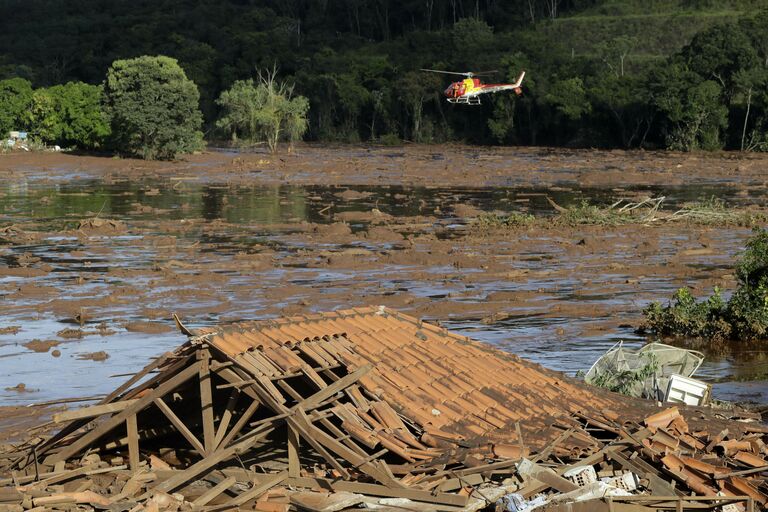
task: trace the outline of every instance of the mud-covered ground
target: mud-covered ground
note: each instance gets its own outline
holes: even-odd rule
[[[634,332],[642,321],[641,309],[652,300],[666,300],[679,286],[689,286],[702,297],[717,286],[728,292],[735,287],[732,265],[751,229],[722,225],[703,226],[682,222],[624,226],[573,226],[548,221],[556,214],[546,196],[565,206],[586,200],[599,204],[665,195],[664,208],[673,210],[691,201],[716,196],[734,208],[765,208],[768,158],[758,156],[427,146],[388,148],[303,146],[291,154],[212,152],[169,163],[55,154],[0,154],[0,295],[4,304],[0,321],[0,405],[17,406],[57,399],[105,394],[154,356],[184,341],[171,318],[176,312],[190,327],[378,303],[398,308],[570,374],[587,369],[599,355],[620,339],[637,346],[646,340]],[[715,384],[715,397],[768,403],[768,354],[763,347],[717,347],[697,375]],[[540,220],[528,227],[481,230],[473,222],[480,214],[493,211],[534,213]]]
[[[707,183],[714,186],[737,187],[746,194],[765,189],[766,156],[758,154],[724,153],[687,153],[644,151],[602,151],[541,148],[438,146],[407,145],[400,147],[332,146],[301,146],[296,151],[272,156],[260,150],[238,152],[227,150],[210,151],[203,154],[191,155],[178,162],[154,162],[104,157],[61,154],[17,153],[0,157],[0,177],[7,179],[30,177],[96,175],[109,179],[142,179],[159,177],[180,180],[188,179],[242,184],[345,185],[435,186],[444,187],[499,187],[526,186],[549,187],[566,184],[581,187],[681,186]]]

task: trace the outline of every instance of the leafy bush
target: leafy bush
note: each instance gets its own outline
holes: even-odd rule
[[[309,101],[303,96],[293,97],[293,87],[284,82],[277,82],[274,72],[259,73],[258,80],[236,81],[230,89],[222,93],[216,103],[222,107],[224,114],[215,124],[220,128],[230,131],[234,141],[239,137],[250,142],[266,141],[271,152],[276,152],[279,141],[284,138],[289,140],[291,145],[302,138],[308,127],[307,115],[309,108]]]
[[[173,159],[179,154],[192,152],[202,147],[202,115],[198,106],[200,97],[197,87],[186,75],[175,59],[162,56],[143,56],[139,58],[114,61],[108,71],[104,86],[104,107],[110,119],[114,144],[118,151],[148,159]]]
[[[19,78],[11,78],[13,79],[0,80],[0,138],[4,139],[8,136],[8,132],[12,130],[26,129],[25,116],[32,102],[33,90],[29,81]]]
[[[34,91],[27,118],[31,133],[42,142],[49,144],[58,144],[64,146],[74,146],[84,149],[95,149],[101,147],[110,133],[109,123],[101,107],[101,87],[78,82],[71,82],[66,84]]]
[[[720,290],[716,288],[714,293],[709,299],[700,302],[695,299],[688,288],[680,288],[674,295],[671,302],[666,306],[662,307],[659,303],[653,303],[644,310],[646,318],[646,328],[662,336],[677,336],[694,338],[727,339],[731,336],[731,327],[726,319],[727,307],[720,294]]]
[[[746,251],[735,268],[739,287],[727,302],[722,299],[718,288],[713,295],[705,301],[697,301],[686,287],[678,290],[670,303],[665,306],[655,302],[650,305],[644,310],[645,322],[640,330],[652,332],[661,336],[685,337],[715,340],[724,340],[729,339],[747,341],[764,339],[768,338],[768,231],[759,229],[747,243]]]

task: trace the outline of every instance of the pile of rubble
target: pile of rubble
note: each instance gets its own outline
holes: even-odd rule
[[[768,429],[753,418],[717,418],[708,408],[660,408],[654,403],[593,389],[526,361],[385,308],[364,308],[324,314],[250,323],[193,332],[181,327],[189,342],[150,364],[98,404],[54,415],[61,429],[49,439],[31,440],[0,456],[0,470],[7,475],[0,487],[0,510],[253,510],[280,512],[292,509],[326,512],[357,508],[381,510],[448,511],[491,509],[513,511],[755,510],[766,505]]]

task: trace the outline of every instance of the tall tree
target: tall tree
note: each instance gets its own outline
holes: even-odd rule
[[[110,119],[114,144],[117,151],[147,159],[174,159],[177,155],[201,149],[202,144],[202,115],[199,109],[199,93],[196,85],[186,75],[175,59],[163,56],[143,56],[139,58],[115,61],[109,69],[104,84],[103,98],[105,110]]]

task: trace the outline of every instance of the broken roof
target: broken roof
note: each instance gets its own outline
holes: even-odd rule
[[[190,483],[224,471],[222,463],[236,457],[252,487],[224,503],[228,507],[237,507],[284,483],[294,487],[330,489],[416,500],[446,507],[468,506],[469,497],[450,492],[487,483],[496,475],[511,473],[515,461],[535,450],[536,460],[609,461],[624,465],[626,449],[645,450],[677,475],[695,474],[702,466],[691,456],[706,446],[709,453],[726,438],[742,443],[735,447],[744,464],[759,464],[766,447],[761,438],[768,430],[758,425],[732,425],[716,437],[702,430],[689,432],[687,420],[695,417],[664,413],[659,425],[638,425],[649,412],[659,412],[656,404],[592,388],[525,360],[387,308],[369,307],[190,331],[188,342],[147,366],[97,405],[56,415],[55,421],[69,421],[60,432],[13,461],[10,466],[27,472],[60,468],[65,464],[103,454],[126,453],[132,479],[154,454],[170,453],[179,469],[166,473],[133,500],[141,501],[160,494],[188,490]],[[751,498],[764,503],[764,494],[731,474],[719,486],[731,496],[749,491]],[[669,495],[675,490],[644,465],[641,472],[650,476],[651,491]],[[549,470],[547,482],[562,492],[574,491],[574,486]],[[713,477],[701,477],[698,489],[714,492]],[[697,412],[710,428],[719,427],[706,414]],[[484,487],[480,507],[492,493]],[[223,483],[210,490],[223,493]],[[527,486],[538,489],[537,477]],[[226,482],[235,478],[230,467]],[[506,492],[503,485],[493,492]]]
[[[522,421],[529,433],[542,433],[540,441],[544,442],[557,434],[547,435],[556,419],[570,416],[572,410],[580,410],[587,414],[612,409],[625,409],[624,398],[586,386],[517,356],[384,307],[366,307],[303,316],[234,324],[205,332],[205,340],[252,374],[268,378],[283,372],[294,372],[308,365],[294,353],[300,352],[322,367],[344,365],[350,372],[366,364],[373,364],[373,371],[360,379],[360,385],[368,392],[380,398],[405,416],[414,419],[428,430],[434,428],[466,438],[485,437],[491,439],[507,438],[516,421]]]

